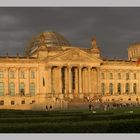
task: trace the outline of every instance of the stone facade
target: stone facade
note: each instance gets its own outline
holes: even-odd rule
[[[96,101],[100,98],[104,102],[110,102],[114,101],[121,102],[133,102],[138,103],[140,98],[140,66],[138,62],[131,59],[131,52],[129,51],[129,60],[111,60],[103,59],[100,55],[100,50],[97,45],[96,38],[91,39],[91,47],[87,48],[81,48],[73,46],[63,37],[57,33],[53,32],[44,32],[34,38],[25,50],[25,54],[23,57],[19,56],[12,57],[8,56],[4,57],[0,57],[0,108],[6,108],[31,109],[31,107],[36,108],[41,105],[44,107],[44,105],[51,105],[62,108],[67,106],[67,102],[77,99],[79,101],[84,99]]]

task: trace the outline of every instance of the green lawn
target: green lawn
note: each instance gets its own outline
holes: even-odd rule
[[[35,133],[87,133],[139,133],[140,131],[140,108],[123,108],[119,109],[111,110],[107,111],[97,110],[97,113],[95,114],[86,110],[81,110],[53,111],[47,112],[39,111],[29,111],[7,110],[0,110],[0,133]],[[131,110],[133,110],[133,113],[127,113]]]

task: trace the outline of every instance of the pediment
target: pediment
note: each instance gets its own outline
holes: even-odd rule
[[[53,61],[59,61],[70,62],[74,61],[78,62],[76,61],[81,62],[99,62],[97,63],[101,62],[101,60],[95,57],[94,57],[86,52],[85,52],[82,50],[78,48],[74,48],[69,50],[68,50],[56,56],[54,56],[51,58],[49,58]]]

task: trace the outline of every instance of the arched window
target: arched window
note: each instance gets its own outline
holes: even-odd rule
[[[130,91],[130,87],[129,83],[126,83],[126,88],[125,86],[126,92],[127,93],[131,92]]]
[[[137,89],[137,84],[135,82],[133,85],[133,91],[136,95]]]
[[[20,95],[25,95],[25,85],[22,81],[19,86],[19,89]]]
[[[109,79],[113,79],[113,74],[111,72],[109,75]]]
[[[14,77],[15,79],[15,75],[14,71],[10,71],[9,74],[9,78],[13,79]]]
[[[121,93],[121,83],[118,83],[117,87],[117,91],[120,95]]]
[[[3,96],[4,94],[4,83],[2,82],[0,82],[0,96]]]
[[[33,97],[35,94],[35,83],[30,83],[30,93]]]
[[[20,71],[20,78],[24,79],[25,77],[25,72],[24,71]]]
[[[11,96],[14,96],[15,94],[15,85],[12,81],[9,85],[9,91]]]
[[[121,73],[118,73],[118,79],[121,79]]]
[[[126,73],[126,80],[129,80],[129,73]]]
[[[4,76],[3,71],[0,71],[0,78],[3,78]]]
[[[105,93],[105,84],[103,82],[101,85],[101,94],[104,95]]]
[[[111,96],[113,93],[113,84],[111,82],[109,85],[109,92]]]
[[[104,73],[101,73],[101,79],[105,79],[105,77]]]
[[[134,76],[134,79],[138,78],[137,77],[135,72],[133,76]]]
[[[31,79],[35,79],[35,71],[31,71]]]

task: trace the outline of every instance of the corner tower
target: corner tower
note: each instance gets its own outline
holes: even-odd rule
[[[90,49],[92,54],[95,54],[93,55],[99,58],[100,56],[100,50],[97,45],[97,41],[95,36],[94,36],[91,41],[91,49]]]

